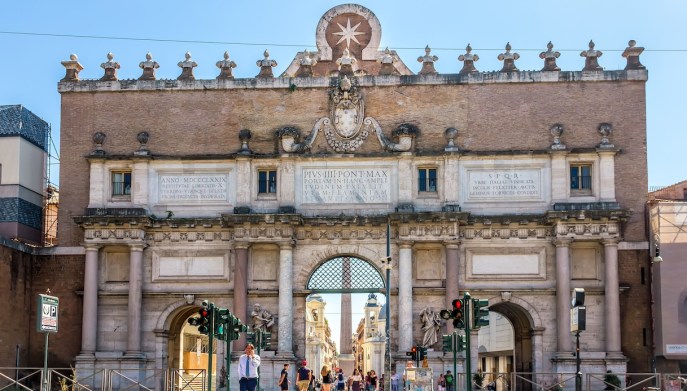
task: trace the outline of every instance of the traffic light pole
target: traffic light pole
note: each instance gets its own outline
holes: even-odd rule
[[[465,292],[463,298],[464,317],[465,333],[465,343],[466,347],[465,351],[466,385],[467,386],[466,391],[471,391],[472,389],[471,353],[470,316],[470,310],[471,306],[470,299],[471,295],[467,292]]]
[[[226,372],[225,376],[226,376],[225,382],[227,391],[230,391],[230,374],[231,360],[232,342],[229,337],[228,327],[224,327],[223,331],[225,338],[225,346]]]
[[[582,376],[581,371],[580,344],[579,340],[580,334],[579,330],[575,333],[576,339],[576,364],[575,387],[575,391],[582,391]]]
[[[454,391],[455,389],[457,391],[457,387],[454,386],[458,383],[456,382],[457,376],[457,362],[458,340],[458,335],[457,330],[454,329],[453,333],[452,334],[452,340],[453,362],[453,379]]]
[[[259,329],[255,331],[255,347],[257,351],[258,356],[260,356],[262,347],[263,345],[263,330]],[[260,391],[260,367],[257,368],[258,374],[256,390]]]
[[[209,303],[208,307],[209,317],[209,328],[208,337],[209,341],[208,354],[208,383],[207,390],[210,391],[212,390],[212,385],[213,351],[214,341],[215,325],[216,311],[215,307],[213,303]]]

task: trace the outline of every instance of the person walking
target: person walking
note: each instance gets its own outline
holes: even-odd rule
[[[401,375],[395,372],[397,371],[393,370],[392,369],[391,384],[391,391],[399,391],[399,387],[401,378]]]
[[[261,360],[259,355],[255,354],[253,344],[249,344],[246,345],[244,354],[240,356],[238,366],[238,372],[240,391],[255,391],[257,384],[258,374],[258,370]]]
[[[321,370],[321,375],[322,379],[321,383],[322,385],[321,387],[322,391],[331,391],[332,376],[331,371],[328,367],[327,365],[324,365]]]
[[[445,386],[446,386],[444,374],[440,374],[439,378],[437,382],[437,391],[445,391]]]
[[[338,370],[336,383],[337,381],[337,391],[344,391],[346,387],[346,380],[345,380],[343,371],[340,367]]]
[[[447,391],[454,391],[454,386],[455,382],[454,381],[454,377],[450,370],[449,369],[444,377],[446,390]]]
[[[312,372],[307,366],[307,361],[303,360],[302,365],[298,370],[296,376],[296,381],[297,387],[299,391],[308,391],[309,386],[312,379]],[[239,390],[242,391],[244,390]]]
[[[284,366],[281,372],[280,378],[278,382],[279,389],[282,391],[288,391],[289,389],[290,381],[288,378],[288,374],[289,364],[284,364]]]
[[[372,370],[370,371],[369,382],[369,387],[370,391],[377,391],[378,379],[376,372],[377,371]]]
[[[359,369],[355,369],[352,375],[350,376],[349,381],[349,386],[351,391],[361,391],[363,379],[358,370]]]

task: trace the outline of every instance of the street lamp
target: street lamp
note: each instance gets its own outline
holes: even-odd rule
[[[386,274],[386,292],[385,331],[385,365],[384,384],[385,390],[391,390],[391,362],[390,355],[391,351],[390,344],[390,276],[392,267],[389,245],[387,243],[387,257],[385,257],[383,261]],[[387,237],[389,237],[389,228],[387,228]]]

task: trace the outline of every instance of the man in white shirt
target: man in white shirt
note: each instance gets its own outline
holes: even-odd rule
[[[258,370],[261,360],[259,356],[254,351],[254,346],[250,343],[246,345],[245,354],[241,355],[238,364],[238,372],[240,391],[255,391],[257,384],[258,374]]]

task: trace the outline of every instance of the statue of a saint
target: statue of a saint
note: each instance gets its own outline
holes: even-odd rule
[[[427,307],[420,312],[420,317],[422,324],[422,330],[424,333],[423,339],[422,346],[429,347],[437,343],[438,339],[438,335],[441,325],[441,320],[440,316],[431,309]]]
[[[274,323],[274,319],[272,314],[268,311],[261,308],[261,305],[256,303],[252,312],[251,311],[251,316],[253,320],[253,331],[260,330],[267,332],[272,327]]]

